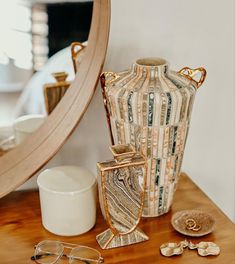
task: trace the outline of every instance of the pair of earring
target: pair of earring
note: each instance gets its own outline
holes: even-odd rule
[[[220,250],[219,246],[212,242],[201,242],[197,244],[195,244],[190,241],[185,240],[178,243],[171,242],[162,244],[160,247],[161,255],[169,257],[175,255],[181,255],[183,252],[185,248],[193,249],[197,249],[199,255],[204,257],[205,256],[214,255],[218,255],[220,254]]]

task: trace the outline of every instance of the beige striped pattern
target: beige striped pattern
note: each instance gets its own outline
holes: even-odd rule
[[[194,98],[196,91],[196,84],[181,75],[168,69],[167,63],[156,66],[147,66],[134,64],[130,70],[123,73],[113,83],[110,79],[106,81],[105,94],[108,102],[107,106],[110,117],[112,132],[115,144],[126,144],[130,143],[138,151],[146,157],[148,161],[147,186],[144,205],[143,216],[157,216],[168,212],[172,203],[173,197],[181,167],[190,120]]]

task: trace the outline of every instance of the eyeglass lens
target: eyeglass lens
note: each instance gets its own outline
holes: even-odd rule
[[[49,264],[56,263],[56,262],[60,257],[63,253],[63,245],[60,243],[56,241],[43,241],[37,245],[35,252],[35,257],[34,257],[37,263],[44,264]]]
[[[72,250],[70,254],[70,264],[85,264],[83,263],[89,264],[93,264],[97,263],[100,258],[100,253],[97,251],[91,248],[82,246],[79,246],[73,249]]]

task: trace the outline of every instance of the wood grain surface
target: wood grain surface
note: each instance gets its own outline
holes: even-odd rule
[[[34,245],[45,239],[52,239],[75,243],[90,246],[99,249],[106,263],[129,263],[133,264],[150,263],[159,263],[164,264],[168,263],[175,264],[235,264],[235,226],[212,202],[184,173],[180,180],[178,189],[176,192],[174,202],[171,210],[168,214],[155,218],[142,219],[140,227],[149,237],[149,241],[121,248],[106,250],[101,250],[98,245],[95,239],[96,235],[105,230],[107,226],[99,210],[97,214],[97,221],[95,227],[85,234],[73,237],[62,237],[54,235],[44,229],[41,223],[41,218],[38,191],[13,192],[0,200],[0,239],[1,243],[0,248],[0,264],[16,263],[18,264],[35,263],[29,259],[34,251]],[[196,250],[190,250],[186,249],[183,255],[168,258],[160,255],[159,247],[162,243],[171,241],[178,242],[185,239],[185,236],[179,234],[171,226],[170,221],[172,214],[177,211],[186,209],[200,209],[212,214],[216,220],[216,229],[212,234],[199,238],[191,238],[191,242],[209,241],[214,242],[221,247],[221,254],[218,256],[202,257],[198,256]]]

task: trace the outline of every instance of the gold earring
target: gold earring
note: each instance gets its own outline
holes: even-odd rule
[[[188,247],[188,242],[189,241],[185,240],[178,243],[171,242],[165,243],[160,246],[160,251],[163,256],[169,257],[175,255],[181,255],[186,247]]]
[[[190,241],[188,245],[188,248],[191,249],[197,249],[199,255],[205,257],[203,256],[215,255],[215,256],[220,254],[220,250],[219,246],[212,242],[203,242],[203,241],[197,244],[194,244]]]
[[[206,256],[213,255],[215,256],[220,254],[220,250],[219,246],[212,242],[201,242],[197,244],[192,243],[191,241],[189,242],[186,240],[185,240],[178,243],[171,242],[165,243],[160,246],[160,251],[162,255],[168,257],[176,255],[181,255],[184,251],[184,249],[188,247],[188,248],[192,250],[197,249],[197,251],[199,255],[204,257]]]

